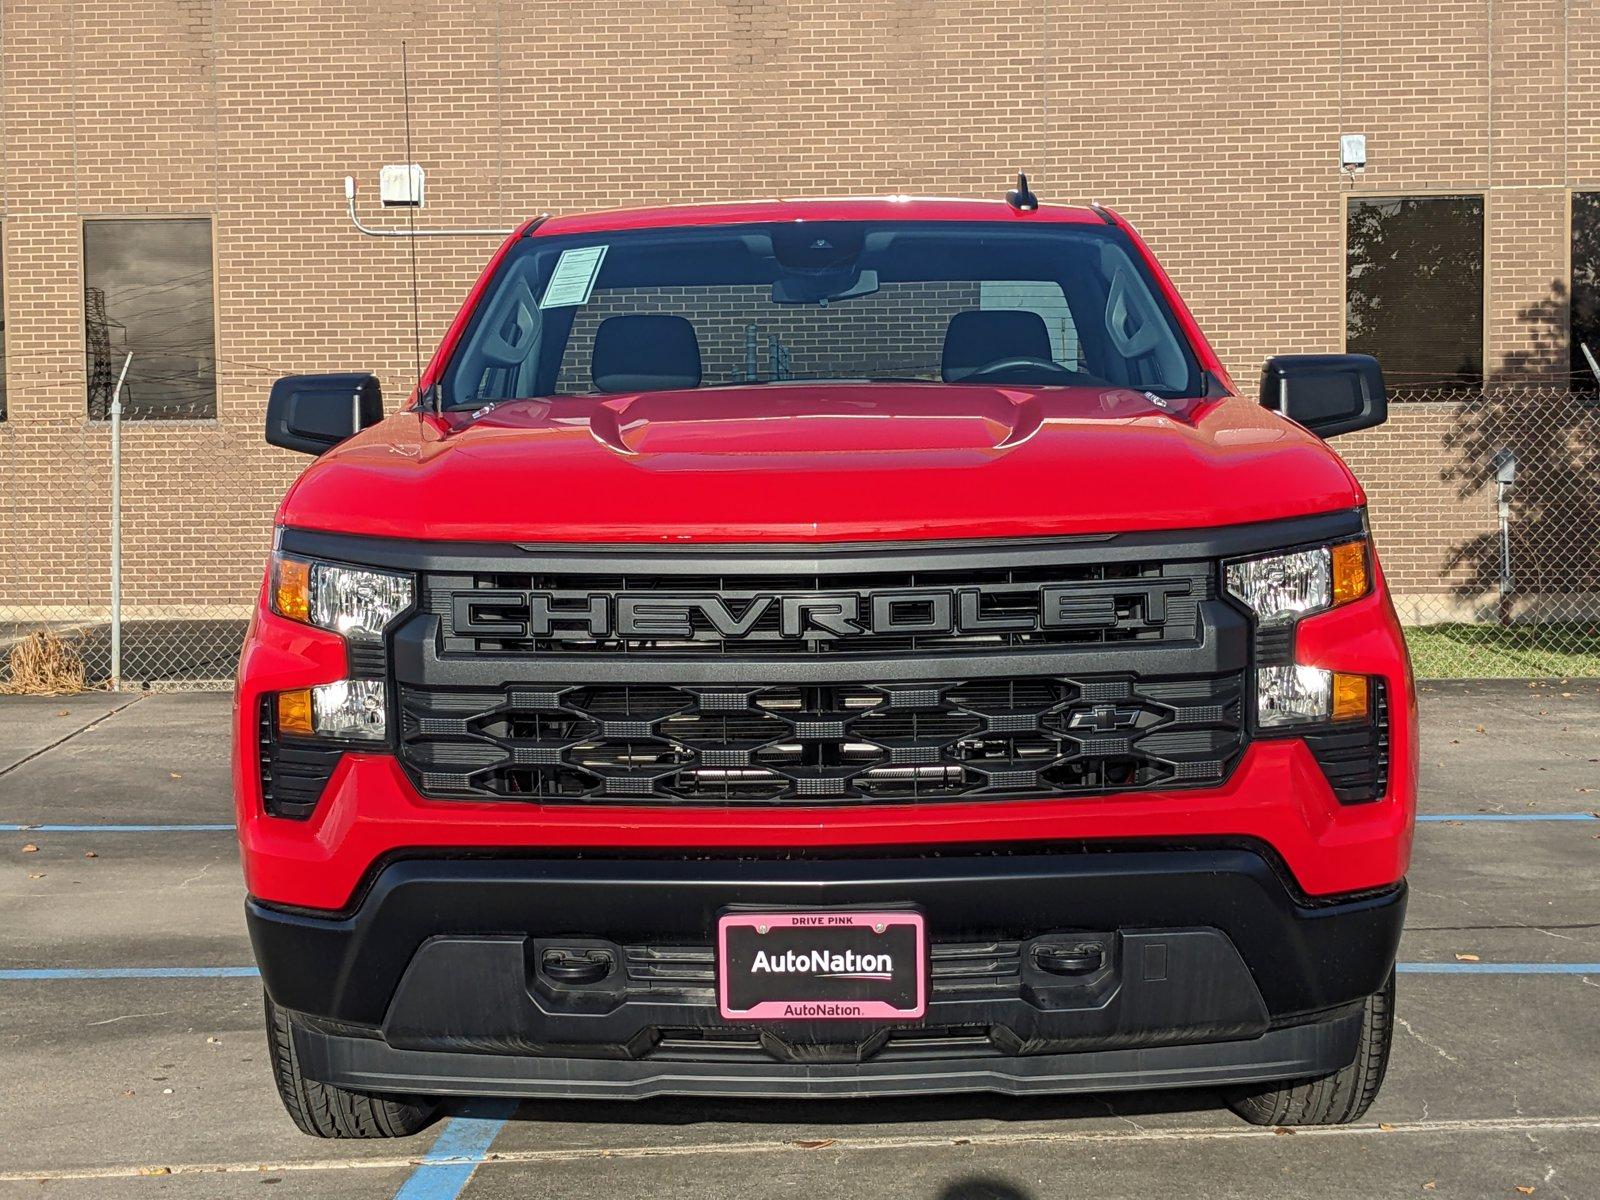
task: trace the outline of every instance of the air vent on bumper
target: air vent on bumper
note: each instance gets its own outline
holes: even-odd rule
[[[303,820],[312,814],[343,752],[343,747],[331,747],[302,739],[285,739],[277,733],[270,697],[264,697],[260,703],[258,719],[258,752],[262,801],[265,811],[274,816]]]
[[[1338,726],[1305,734],[1305,740],[1339,801],[1344,804],[1366,803],[1381,799],[1387,792],[1389,769],[1389,708],[1386,688],[1382,679],[1374,679],[1371,712],[1368,721],[1353,726]]]

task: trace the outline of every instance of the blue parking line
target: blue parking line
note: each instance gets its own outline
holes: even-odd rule
[[[0,832],[51,833],[133,833],[156,832],[218,832],[235,830],[236,826],[231,823],[211,824],[0,824]]]
[[[455,1200],[465,1189],[477,1167],[486,1160],[491,1146],[518,1105],[508,1101],[480,1101],[469,1104],[445,1124],[432,1148],[419,1162],[413,1173],[395,1195],[395,1200]]]
[[[1417,815],[1418,823],[1445,822],[1541,822],[1594,821],[1598,819],[1593,812],[1560,812],[1556,813],[1529,813],[1509,814],[1487,813]]]
[[[56,968],[18,968],[0,969],[0,981],[43,981],[66,980],[134,979],[198,978],[259,978],[259,969],[253,966],[180,967]]]

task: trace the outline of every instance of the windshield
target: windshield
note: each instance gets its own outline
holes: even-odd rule
[[[473,407],[492,401],[559,394],[604,394],[804,381],[907,381],[1044,386],[1128,386],[1171,398],[1203,391],[1200,369],[1155,281],[1121,229],[1107,225],[799,221],[618,231],[601,234],[526,238],[507,255],[441,379],[446,407]]]

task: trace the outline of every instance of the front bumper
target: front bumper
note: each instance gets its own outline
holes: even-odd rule
[[[307,819],[290,821],[265,811],[258,748],[262,700],[278,691],[347,678],[364,670],[387,672],[393,685],[416,667],[423,683],[434,668],[391,653],[384,664],[355,661],[339,636],[277,618],[262,599],[244,646],[235,716],[234,793],[247,887],[252,895],[276,905],[343,911],[377,864],[399,854],[507,853],[765,854],[794,848],[822,854],[895,853],[895,847],[959,850],[977,843],[1016,847],[1139,838],[1252,840],[1266,844],[1305,893],[1326,898],[1390,886],[1404,876],[1411,848],[1417,753],[1415,706],[1404,641],[1379,573],[1368,597],[1301,620],[1294,639],[1295,660],[1306,665],[1381,678],[1390,701],[1389,787],[1380,800],[1342,804],[1302,737],[1254,737],[1227,778],[1216,786],[1032,796],[983,795],[873,803],[625,803],[600,797],[576,802],[480,798],[443,799],[423,794],[391,748],[346,751]],[[1249,652],[1243,616],[1214,600],[1207,634],[1194,644],[1062,647],[1027,666],[1029,671],[1212,674],[1246,670]],[[573,683],[578,665],[590,682],[623,671],[623,678],[702,679],[712,671],[756,685],[793,675],[795,660],[650,659],[596,654],[577,664],[561,655],[502,663],[468,655],[451,662],[451,671],[491,676],[496,687],[554,675]],[[1230,532],[1229,547],[1284,545],[1300,535],[1277,528]],[[913,659],[872,661],[871,671],[919,672],[931,679],[934,663]],[[969,654],[962,667],[974,675],[1011,670],[989,654]],[[859,679],[866,667],[845,657],[822,665]]]
[[[1393,964],[1404,911],[1404,885],[1331,904],[1308,901],[1262,847],[1217,845],[878,857],[424,859],[393,862],[375,874],[361,902],[343,917],[311,916],[251,901],[247,917],[265,985],[276,1004],[296,1014],[297,1049],[312,1077],[355,1089],[409,1093],[638,1097],[664,1093],[856,1096],[935,1090],[1044,1092],[1237,1083],[1318,1075],[1353,1060],[1363,999],[1381,989]],[[911,903],[925,912],[934,954],[927,1018],[913,1026],[752,1026],[723,1021],[714,1001],[709,947],[718,912],[730,905],[827,908]],[[1105,947],[1099,968],[1067,979],[1041,970],[1031,949],[1065,937]],[[547,977],[541,965],[549,948],[605,952],[614,969],[593,984],[563,984]]]

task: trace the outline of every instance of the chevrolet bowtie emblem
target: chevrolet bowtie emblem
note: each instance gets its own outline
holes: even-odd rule
[[[1067,722],[1068,729],[1099,733],[1109,733],[1121,729],[1131,728],[1136,722],[1141,710],[1137,707],[1118,706],[1109,704],[1096,704],[1092,708],[1075,710]]]

